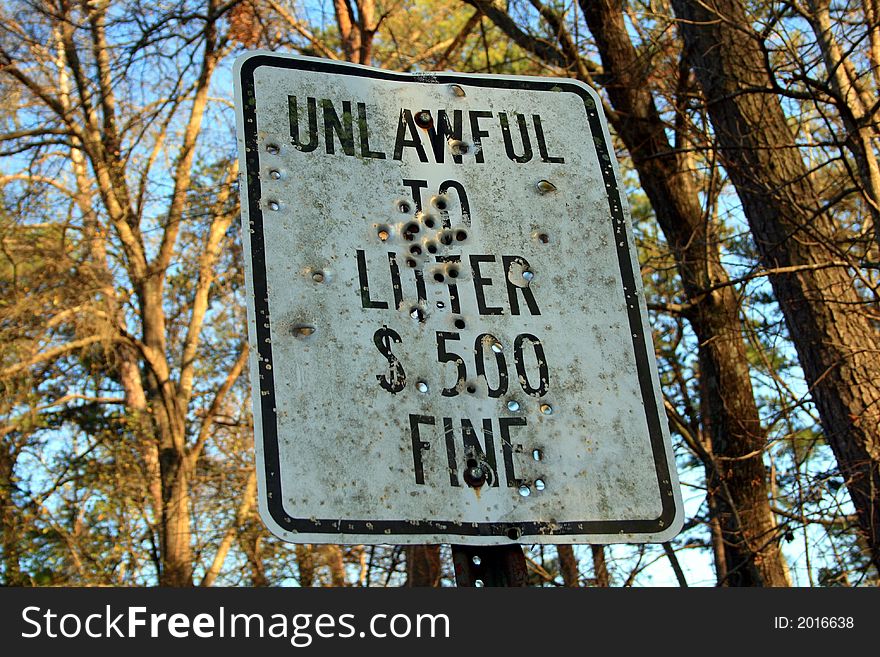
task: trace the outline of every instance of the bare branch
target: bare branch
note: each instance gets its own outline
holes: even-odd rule
[[[237,533],[246,520],[254,505],[256,497],[256,469],[251,467],[245,484],[240,503],[233,520],[227,529],[220,543],[210,566],[207,570],[200,584],[201,588],[213,586],[221,570]]]
[[[237,359],[230,369],[224,382],[215,394],[210,406],[204,415],[197,439],[195,443],[190,450],[188,458],[191,467],[195,466],[210,435],[211,428],[228,393],[242,372],[246,364],[249,350],[248,345],[244,344]]]

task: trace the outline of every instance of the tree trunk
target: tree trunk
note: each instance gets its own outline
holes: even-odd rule
[[[439,545],[412,545],[405,548],[407,577],[405,587],[439,587],[442,574]]]
[[[707,466],[710,507],[715,513],[723,535],[726,584],[745,586],[789,586],[787,570],[779,548],[776,524],[769,505],[769,490],[763,460],[766,437],[755,404],[736,293],[721,262],[718,243],[704,215],[689,164],[670,145],[648,84],[648,70],[626,31],[621,0],[581,1],[581,7],[601,55],[607,93],[615,110],[614,127],[628,149],[661,228],[673,253],[691,309],[687,316],[697,336],[702,390],[704,432],[709,436],[714,457]]]
[[[3,586],[25,586],[29,584],[28,578],[21,572],[20,562],[21,546],[21,537],[19,533],[18,515],[20,511],[15,506],[12,496],[14,467],[17,455],[17,447],[13,444],[8,444],[0,442],[0,528],[2,528],[2,546]]]
[[[606,563],[604,545],[591,545],[595,583],[595,587],[606,588],[610,586],[610,579]]]
[[[565,586],[575,588],[580,587],[580,576],[578,564],[572,545],[560,544],[557,548],[560,572]]]
[[[251,587],[266,587],[270,586],[270,582],[266,574],[265,568],[262,557],[262,536],[258,536],[254,542],[253,549],[248,552],[248,559],[251,566]]]
[[[839,116],[847,134],[846,145],[855,160],[864,199],[871,216],[876,241],[880,244],[880,169],[872,141],[877,138],[876,125],[870,120],[871,110],[874,100],[865,90],[849,56],[835,39],[830,11],[830,0],[807,0],[805,17],[811,25],[822,54],[830,84],[837,97],[834,102],[838,107]]]
[[[161,525],[162,569],[160,576],[160,586],[187,587],[193,586],[190,520],[189,507],[189,475],[186,457],[173,449],[162,449],[160,453],[160,461],[163,497],[163,513]]]
[[[301,587],[314,587],[315,574],[314,551],[312,545],[302,544],[296,544],[294,548],[295,552],[299,575],[299,583]]]
[[[331,583],[333,587],[342,587],[346,586],[345,566],[342,549],[339,545],[323,545],[321,548],[325,565],[327,566],[330,573]]]
[[[847,270],[833,263],[840,259],[834,243],[839,231],[812,186],[809,173],[796,146],[778,98],[769,90],[769,77],[759,36],[754,31],[739,0],[672,0],[693,68],[702,87],[719,146],[721,159],[739,195],[764,267],[771,271],[770,280],[783,313],[828,441],[844,476],[875,565],[880,566],[880,505],[876,491],[880,484],[880,353],[877,349],[878,333],[867,317],[868,304],[857,291]]]

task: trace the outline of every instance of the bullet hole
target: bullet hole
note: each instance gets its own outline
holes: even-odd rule
[[[480,588],[480,587],[484,587],[484,583],[483,580],[479,579],[478,579],[474,581],[474,586]]]
[[[541,180],[536,185],[538,192],[543,195],[557,190],[556,186],[550,182],[546,180]]]
[[[451,232],[447,231],[443,231],[440,235],[439,240],[443,245],[451,245],[453,242],[453,236]]]
[[[450,150],[453,155],[460,155],[468,153],[469,149],[469,145],[463,141],[452,139],[451,138],[448,142]]]
[[[482,561],[480,556],[476,555],[473,555],[472,559],[472,563],[477,566],[481,565]]]
[[[279,170],[273,169],[271,170],[270,170],[269,174],[272,179],[277,180],[281,178],[281,173]]]
[[[403,234],[404,238],[411,241],[414,237],[420,230],[420,225],[416,222],[409,222],[404,228]]]
[[[438,272],[433,275],[433,279],[437,282],[442,284],[445,280],[445,278],[443,274],[439,272]]]
[[[520,410],[520,403],[515,400],[511,400],[507,402],[507,407],[511,412],[515,412]]]
[[[447,274],[450,278],[454,279],[458,278],[459,274],[459,270],[458,269],[454,267],[450,267],[448,270]]]
[[[512,527],[508,529],[506,535],[512,540],[516,540],[520,538],[522,534],[521,528],[516,527]]]
[[[466,387],[466,391],[470,394],[475,394],[477,389],[475,388],[477,387],[472,384],[470,384]]]
[[[280,148],[277,144],[273,143],[270,143],[266,145],[266,151],[270,154],[276,155],[280,153]]]
[[[423,381],[418,381],[416,385],[417,390],[422,393],[426,393],[429,391],[429,387],[427,383]]]
[[[464,479],[466,484],[471,487],[478,488],[486,483],[486,474],[479,465],[476,460],[471,459],[467,461],[467,466],[464,472]]]
[[[398,205],[398,209],[400,212],[405,214],[410,212],[411,210],[411,205],[406,201],[401,201]]]
[[[422,253],[422,248],[418,245],[412,245],[410,248],[410,252],[414,255],[421,255]]]
[[[540,232],[542,233],[538,233],[537,237],[538,241],[544,244],[545,244],[549,243],[550,239],[548,234],[544,232]]]
[[[464,329],[466,325],[465,321],[461,318],[458,318],[454,320],[454,324],[455,328],[460,329]]]
[[[454,84],[450,86],[451,93],[457,97],[465,97],[466,94],[464,89],[460,85]],[[479,559],[476,556],[475,559]]]
[[[293,335],[298,338],[305,338],[310,336],[314,334],[316,330],[315,326],[307,325],[295,325],[292,330]]]
[[[532,456],[533,460],[537,461],[541,461],[542,460],[544,455],[542,450],[537,448],[532,451]]]
[[[406,263],[407,267],[414,268],[417,266],[417,261],[411,258],[406,258]]]
[[[540,409],[541,413],[545,415],[551,415],[553,412],[553,408],[551,405],[547,404],[541,404]]]
[[[430,242],[428,242],[425,247],[429,254],[436,254],[438,251],[438,247],[436,243]]]
[[[534,484],[537,491],[541,491],[545,490],[546,486],[546,484],[544,480],[539,478],[535,480]]]
[[[468,236],[466,231],[464,230],[458,229],[460,230],[455,231],[455,240],[460,242],[466,240]]]
[[[435,197],[432,201],[434,206],[439,210],[443,211],[447,209],[448,204],[445,198],[441,196],[442,197]]]
[[[436,303],[436,307],[439,309],[444,309],[445,307],[445,303],[442,301],[437,301]]]
[[[519,486],[518,491],[519,495],[523,497],[527,497],[531,494],[531,490],[529,486],[525,484],[523,484]]]
[[[414,118],[417,125],[422,128],[429,128],[433,123],[433,119],[429,111],[424,110],[417,113]]]
[[[387,241],[390,237],[390,227],[383,225],[377,228],[377,235],[379,239],[383,242]]]
[[[320,283],[324,282],[325,278],[325,274],[323,272],[319,271],[314,271],[316,272],[313,272],[311,277],[314,282],[319,283]]]
[[[274,200],[272,200],[268,202],[268,206],[270,210],[275,211],[279,210],[280,206],[278,202]]]
[[[425,321],[425,313],[421,308],[416,306],[416,307],[411,308],[410,313],[409,312],[411,318],[417,320],[421,322]]]
[[[436,226],[436,222],[433,217],[429,216],[427,216],[424,220],[424,224],[427,228],[432,229]]]

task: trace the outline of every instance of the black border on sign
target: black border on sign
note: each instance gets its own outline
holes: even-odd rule
[[[280,528],[295,533],[388,536],[418,534],[509,537],[512,542],[528,543],[528,536],[651,534],[667,530],[675,521],[675,498],[666,457],[660,413],[655,396],[639,304],[629,304],[628,315],[641,393],[644,405],[662,506],[661,516],[649,519],[613,521],[569,521],[550,524],[545,522],[467,522],[412,520],[358,520],[334,518],[294,518],[283,508],[274,383],[269,325],[270,321],[261,200],[259,145],[257,137],[254,71],[261,66],[424,84],[463,84],[473,86],[574,93],[583,99],[587,117],[601,166],[615,232],[626,234],[625,218],[612,162],[613,154],[609,149],[594,99],[579,85],[563,80],[487,78],[453,73],[432,73],[422,76],[348,65],[321,60],[292,58],[262,54],[252,56],[243,62],[239,71],[246,156],[245,169],[249,215],[256,337],[259,362],[259,384],[267,505],[269,512]],[[623,290],[637,290],[628,240],[615,241]]]

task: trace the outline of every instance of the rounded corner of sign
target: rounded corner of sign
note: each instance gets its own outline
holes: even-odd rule
[[[262,51],[250,51],[237,55],[233,62],[233,72],[237,78],[242,69],[249,60],[261,54],[263,54]]]
[[[279,503],[277,510],[269,507],[268,500],[261,489],[258,510],[260,514],[260,518],[265,526],[273,536],[287,542],[291,542],[293,533],[288,529],[286,529],[276,517],[276,512],[280,511],[283,515],[284,510]]]
[[[572,92],[582,96],[585,94],[590,98],[597,107],[601,107],[602,103],[602,100],[597,91],[590,85],[580,80],[574,79],[566,79],[564,83],[568,86],[573,87]]]
[[[665,522],[665,528],[655,533],[652,538],[652,542],[663,543],[671,541],[674,538],[682,531],[684,524],[684,513],[680,506],[676,503],[671,512],[671,520]]]
[[[233,63],[233,74],[235,79],[239,79],[244,73],[251,73],[262,64],[260,60],[266,60],[276,55],[272,52],[264,50],[256,50],[243,53],[236,57]]]
[[[270,532],[273,536],[286,542],[292,542],[293,533],[289,530],[282,526],[275,516],[272,509],[270,509],[265,499],[261,499],[258,510],[261,519],[264,525]]]

